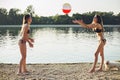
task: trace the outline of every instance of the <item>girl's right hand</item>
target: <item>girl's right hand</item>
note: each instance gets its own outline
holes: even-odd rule
[[[29,45],[32,49],[33,48],[33,44],[31,43],[29,43]]]

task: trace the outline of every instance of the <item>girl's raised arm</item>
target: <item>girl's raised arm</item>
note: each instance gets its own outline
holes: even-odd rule
[[[73,23],[76,23],[80,25],[85,28],[94,28],[96,26],[93,24],[86,24],[82,21],[84,20],[73,20]]]

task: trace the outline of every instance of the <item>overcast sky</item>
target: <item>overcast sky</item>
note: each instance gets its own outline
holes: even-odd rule
[[[33,5],[34,9],[35,9],[35,13],[40,16],[50,16],[58,14],[65,14],[62,11],[62,7],[64,3],[68,3],[71,4],[72,8],[72,10],[70,14],[71,16],[74,13],[80,13],[96,11],[105,11],[107,12],[112,11],[116,14],[118,14],[120,11],[120,0],[0,0],[0,8],[6,8],[8,10],[11,8],[17,8],[21,10],[21,12],[25,12],[24,11],[28,5]]]

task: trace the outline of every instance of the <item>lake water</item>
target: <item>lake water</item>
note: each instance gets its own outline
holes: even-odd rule
[[[79,27],[79,25],[35,25],[31,25],[31,37],[33,37],[35,39],[34,48],[30,48],[28,45],[27,54],[27,63],[68,63],[87,62],[93,62],[94,58],[94,53],[98,45],[98,41],[96,37],[96,35],[93,31],[89,30]],[[18,36],[20,29],[21,26],[19,25],[6,25],[8,26],[1,25],[0,28],[0,63],[19,63],[20,57],[21,57],[20,54],[18,44]],[[120,25],[114,26],[116,25],[106,25],[105,28],[105,38],[107,39],[107,43],[105,47],[105,60],[112,60],[110,61],[120,60]]]

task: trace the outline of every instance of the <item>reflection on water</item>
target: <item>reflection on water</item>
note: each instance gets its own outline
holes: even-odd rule
[[[53,28],[47,27],[31,27],[31,37],[33,37],[35,39],[34,48],[29,48],[29,45],[28,47],[27,62],[30,63],[54,63],[67,62],[71,63],[72,62],[92,62],[93,60],[95,49],[97,48],[97,44],[98,42],[95,33],[91,30],[86,29],[79,27],[51,27]],[[20,29],[20,27],[6,27],[2,26],[1,28],[0,26],[0,63],[19,63],[20,55],[18,44],[18,36]],[[108,60],[119,60],[120,58],[119,52],[120,50],[120,27],[108,26],[110,27],[105,27],[105,36],[107,40],[107,43],[105,47],[105,59]]]

